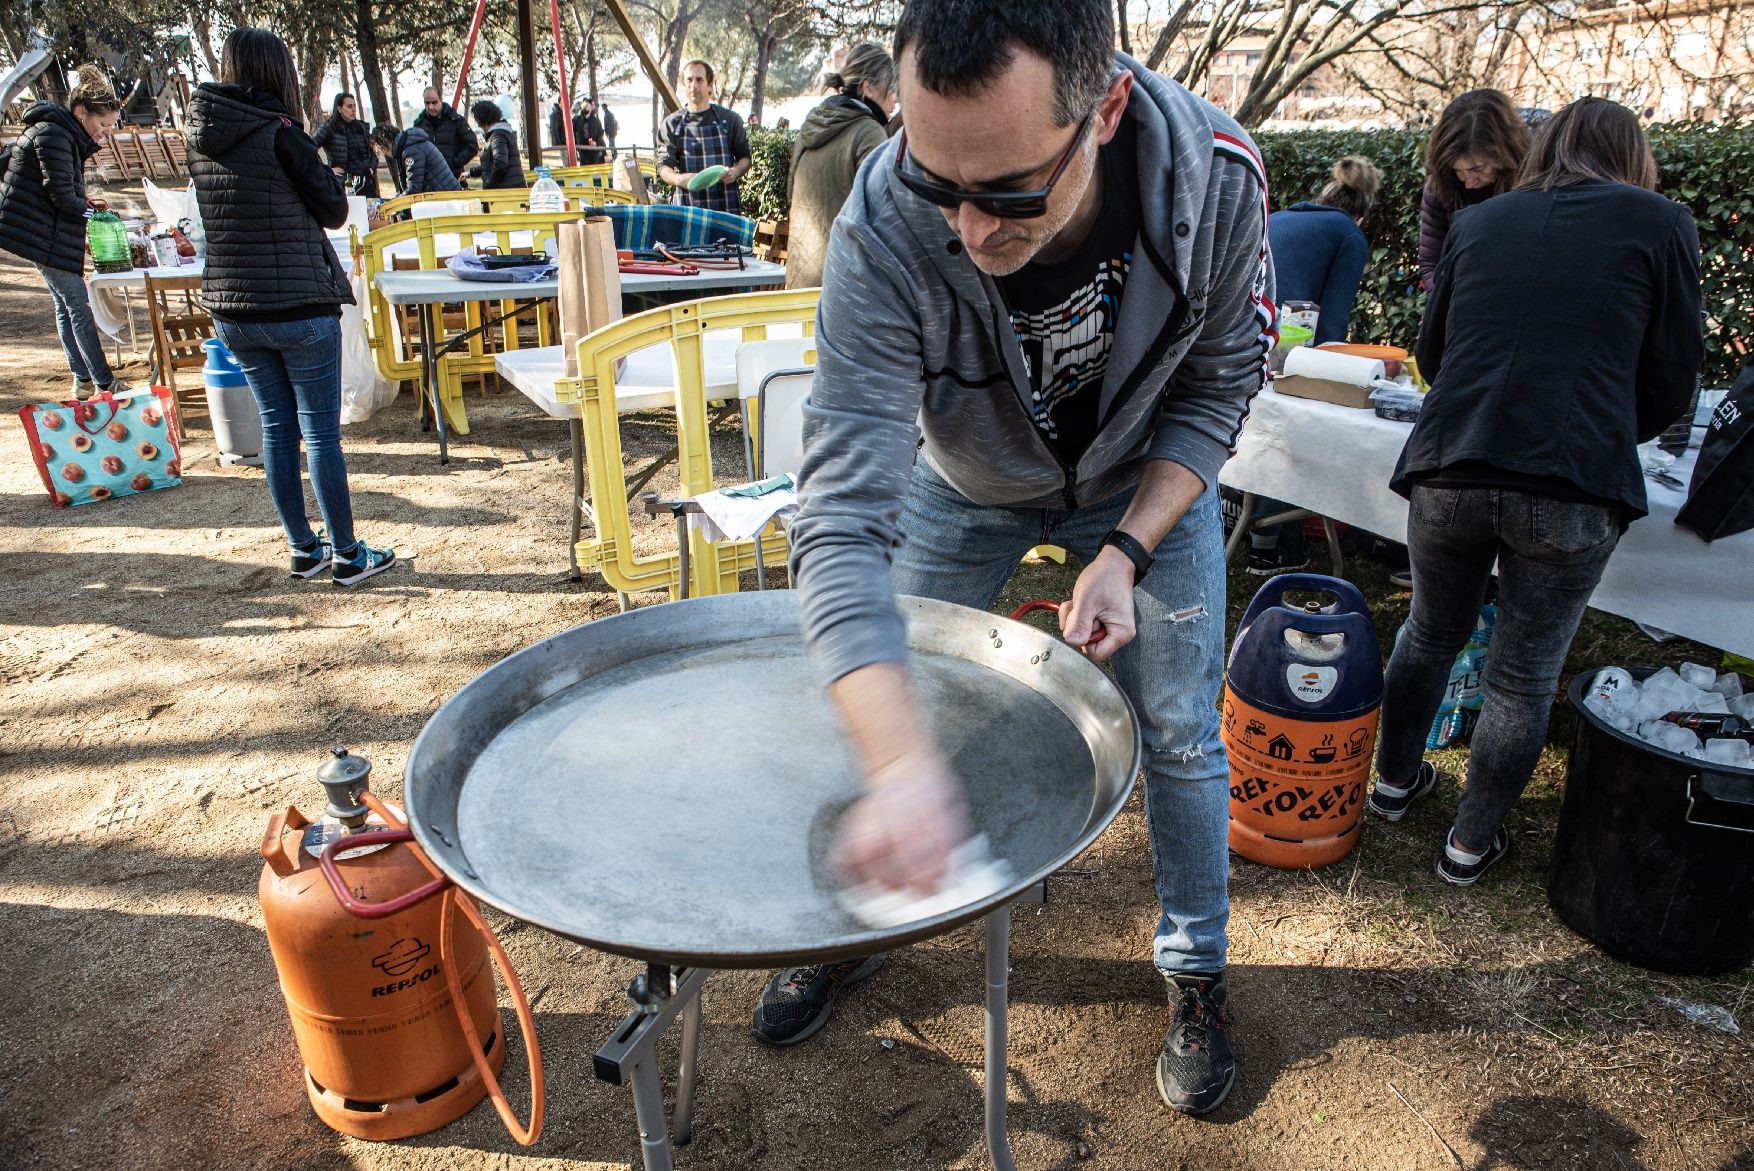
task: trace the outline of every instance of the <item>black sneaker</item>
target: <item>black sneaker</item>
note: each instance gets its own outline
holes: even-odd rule
[[[290,559],[290,575],[295,578],[308,580],[331,566],[333,559],[333,549],[323,533],[319,532],[313,545],[304,548],[292,547]]]
[[[1245,572],[1257,576],[1274,576],[1303,569],[1310,564],[1308,554],[1301,549],[1288,549],[1282,545],[1274,548],[1251,548],[1245,566]]]
[[[1378,776],[1367,800],[1367,810],[1374,815],[1392,822],[1401,820],[1413,802],[1429,793],[1435,786],[1439,774],[1431,762],[1422,761],[1411,785],[1405,788],[1389,785]]]
[[[1501,826],[1495,833],[1491,842],[1483,854],[1470,854],[1460,849],[1454,844],[1453,831],[1446,838],[1445,850],[1437,861],[1436,870],[1439,876],[1449,883],[1460,886],[1471,886],[1495,863],[1510,853],[1512,842],[1508,830]]]
[[[345,556],[338,554],[334,556],[332,577],[333,585],[346,587],[357,585],[369,578],[394,566],[397,557],[392,549],[379,549],[371,547],[362,542],[357,542],[353,551]]]
[[[1163,1101],[1171,1108],[1188,1115],[1204,1115],[1221,1105],[1235,1084],[1236,1064],[1230,1037],[1231,1018],[1224,975],[1188,973],[1168,976],[1172,994],[1179,996],[1174,1021],[1167,1035],[1155,1069],[1156,1084]]]
[[[885,952],[873,956],[830,964],[785,969],[775,975],[764,989],[752,1022],[753,1031],[759,1040],[774,1046],[788,1046],[807,1040],[825,1025],[831,1014],[834,1001],[841,990],[875,972],[887,958]]]

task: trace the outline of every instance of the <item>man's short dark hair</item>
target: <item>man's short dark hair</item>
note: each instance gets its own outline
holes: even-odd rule
[[[694,59],[685,63],[683,71],[685,74],[687,69],[693,66],[698,65],[702,67],[705,73],[709,85],[714,84],[715,80],[714,72],[710,64],[704,60]]]
[[[1055,76],[1054,121],[1060,127],[1080,121],[1097,106],[1114,73],[1114,28],[1109,0],[913,0],[909,0],[896,29],[894,55],[899,63],[904,50],[912,46],[916,73],[926,89],[941,95],[972,95],[990,86],[1011,63],[1019,45],[1050,60]]]

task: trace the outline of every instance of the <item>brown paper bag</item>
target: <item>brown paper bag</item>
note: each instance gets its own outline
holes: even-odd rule
[[[639,169],[637,157],[633,155],[622,158],[622,165],[628,190],[633,196],[636,203],[647,204],[652,202],[644,177],[643,172]]]
[[[577,344],[580,338],[622,317],[620,276],[611,219],[604,216],[592,216],[559,225],[559,260],[561,337],[567,377],[578,377]]]

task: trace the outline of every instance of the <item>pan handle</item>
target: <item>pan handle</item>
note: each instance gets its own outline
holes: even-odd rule
[[[414,834],[407,829],[374,831],[340,837],[326,845],[319,858],[320,867],[334,895],[343,908],[356,917],[364,919],[385,918],[405,910],[443,891],[451,883],[449,878],[441,877],[393,899],[380,902],[370,902],[355,898],[348,889],[335,864],[335,857],[340,850],[375,845],[385,845],[414,841]]]
[[[1050,600],[1033,600],[1025,603],[1016,608],[1009,616],[1013,620],[1021,621],[1027,614],[1039,610],[1047,610],[1057,614],[1064,603]],[[1095,622],[1087,646],[1101,641],[1106,635],[1106,628],[1099,622]]]

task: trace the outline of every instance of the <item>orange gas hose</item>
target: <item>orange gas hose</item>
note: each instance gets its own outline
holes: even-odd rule
[[[545,1094],[540,1052],[532,1016],[525,993],[498,938],[471,898],[453,886],[446,890],[441,911],[440,958],[455,1011],[469,1047],[472,1060],[504,1125],[519,1145],[530,1146],[539,1138],[543,1122]],[[512,997],[526,1049],[531,1083],[531,1112],[528,1128],[521,1126],[485,1056],[483,1046],[467,1007],[460,977],[450,959],[453,906],[481,933]],[[388,824],[407,825],[406,821],[368,791],[361,794],[362,801]],[[448,877],[413,843],[408,843],[416,858],[437,878]]]

